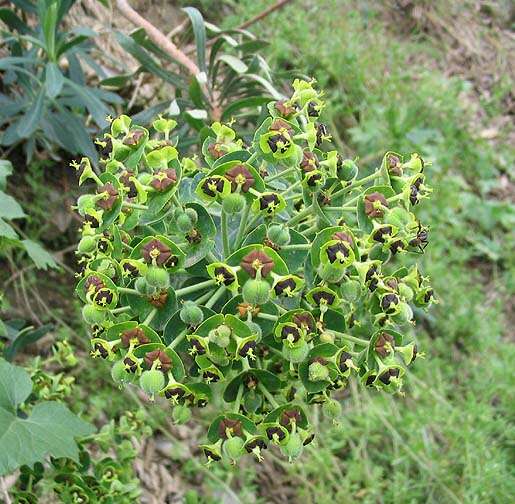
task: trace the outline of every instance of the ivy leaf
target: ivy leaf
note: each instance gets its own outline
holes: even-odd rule
[[[25,419],[17,415],[17,407],[30,395],[32,388],[32,383],[28,374],[21,368],[0,360],[0,445],[2,449],[0,453],[0,476],[10,473],[23,465],[31,466],[37,462],[42,462],[47,456],[58,457],[66,457],[78,462],[78,448],[73,438],[90,435],[94,430],[94,426],[80,419],[68,410],[63,404],[51,401],[41,402],[35,406]]]
[[[35,242],[26,238],[22,243],[27,252],[30,257],[34,262],[37,268],[46,270],[48,267],[53,268],[58,268],[57,264],[51,254],[45,250],[42,246]]]

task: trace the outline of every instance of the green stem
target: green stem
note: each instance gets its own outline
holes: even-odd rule
[[[283,197],[288,193],[295,189],[302,184],[302,181],[298,181],[296,182],[290,186],[283,192],[281,194]],[[294,196],[292,197],[296,197],[298,196]]]
[[[172,349],[176,347],[185,337],[187,334],[187,329],[185,329],[169,344],[167,348]]]
[[[139,296],[143,295],[140,293],[135,289],[123,287],[117,287],[117,291],[121,293],[135,295],[141,295]]]
[[[195,300],[195,302],[197,305],[201,305],[206,301],[213,295],[214,291],[212,288],[211,290],[210,290]]]
[[[157,313],[157,308],[154,308],[148,315],[143,322],[142,325],[149,325]]]
[[[263,394],[274,408],[274,409],[279,407],[279,404],[265,386],[260,382],[259,384],[258,382],[258,387]]]
[[[131,310],[131,307],[129,306],[126,306],[122,307],[111,310],[111,314],[115,315],[117,314],[124,313]]]
[[[177,297],[183,296],[203,289],[210,286],[215,285],[216,281],[213,279],[209,279],[211,280],[206,280],[206,281],[195,284],[176,290],[175,293]]]
[[[400,193],[394,196],[387,198],[388,203],[389,202],[393,202],[395,201],[402,200],[404,197],[404,193]]]
[[[276,321],[278,320],[278,317],[274,315],[260,312],[260,313],[257,314],[257,317],[260,318],[267,320]]]
[[[348,341],[358,344],[362,346],[367,346],[369,345],[369,341],[364,339],[358,338],[348,334],[335,331],[332,331],[334,334]]]
[[[304,243],[302,244],[290,244],[281,246],[280,249],[281,251],[286,250],[290,251],[303,250],[308,250],[312,247],[312,243]]]
[[[377,171],[372,174],[359,180],[355,181],[331,195],[331,198],[336,198],[347,193],[351,191],[355,188],[357,188],[383,175],[381,171]]]
[[[125,207],[134,209],[139,210],[148,210],[149,207],[145,205],[138,204],[125,201],[121,204]]]
[[[341,211],[346,212],[344,211],[352,212],[356,211],[356,207],[349,207],[345,206],[337,207],[330,206],[328,207],[323,207],[323,210],[328,211],[339,212]]]
[[[225,291],[226,289],[227,288],[223,285],[218,288],[218,289],[206,303],[205,306],[207,308],[212,308],[214,305],[222,295]]]
[[[293,217],[288,221],[288,225],[291,227],[298,223],[312,212],[312,207],[310,204],[310,206],[306,208]]]
[[[317,231],[318,227],[318,224],[314,224],[314,225],[310,227],[302,232],[300,233],[304,236],[307,236]]]
[[[287,175],[288,174],[297,171],[297,168],[291,168],[281,171],[275,175],[274,175],[270,177],[266,178],[266,183],[268,183],[275,180]]]
[[[248,219],[248,218],[250,211],[251,205],[247,202],[241,218],[237,234],[234,242],[235,250],[239,248],[244,232]]]
[[[219,262],[219,259],[214,255],[212,251],[211,251],[206,254],[206,258],[212,263],[217,262]]]
[[[228,225],[227,220],[227,216],[226,212],[222,209],[221,218],[221,231],[222,235],[223,249],[224,257],[227,258],[228,256],[230,251],[229,246]]]
[[[258,154],[259,153],[255,152],[247,159],[246,163],[249,164],[251,164],[256,158],[257,160]]]
[[[243,393],[243,384],[240,384],[238,389],[237,396],[235,402],[234,409],[235,413],[239,413],[241,402],[242,397]]]

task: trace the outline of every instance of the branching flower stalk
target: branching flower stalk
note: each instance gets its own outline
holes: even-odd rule
[[[81,267],[76,293],[84,303],[83,318],[90,328],[92,355],[113,361],[113,379],[121,386],[138,383],[151,399],[159,395],[171,403],[176,421],[188,421],[192,408],[218,404],[202,450],[210,463],[223,459],[234,462],[247,452],[261,461],[264,449],[275,444],[290,461],[298,457],[315,435],[310,419],[314,409],[321,407],[325,415],[334,419],[341,414],[341,404],[331,396],[355,378],[364,386],[391,393],[400,392],[406,368],[420,355],[409,333],[414,321],[413,306],[426,310],[436,299],[427,279],[420,274],[416,260],[428,244],[428,230],[417,219],[412,209],[432,192],[425,182],[425,162],[415,153],[406,160],[398,153],[386,152],[379,169],[360,178],[356,160],[344,159],[331,146],[330,136],[320,120],[325,104],[314,83],[295,79],[290,99],[268,103],[268,115],[246,146],[232,127],[215,121],[201,147],[202,159],[197,161],[179,156],[173,136],[175,121],[159,117],[148,130],[132,123],[128,116],[117,117],[103,140],[103,172],[97,177],[86,157],[74,165],[80,175],[79,184],[92,180],[91,191],[78,199],[77,210],[84,220],[78,251]]]

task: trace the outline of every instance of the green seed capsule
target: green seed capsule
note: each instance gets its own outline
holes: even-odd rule
[[[182,321],[187,325],[196,327],[202,322],[204,317],[201,308],[194,303],[190,301],[186,301],[181,309],[179,314]]]
[[[187,213],[183,212],[176,218],[176,222],[177,226],[181,232],[186,233],[190,232],[193,227],[193,224],[190,218]]]
[[[106,317],[106,312],[100,309],[95,306],[90,304],[86,304],[82,310],[82,314],[83,318],[87,324],[92,325],[99,325],[103,323]]]
[[[127,372],[123,360],[120,360],[115,362],[111,369],[111,376],[114,382],[121,386],[131,381],[132,376]]]
[[[186,423],[190,420],[192,415],[191,411],[189,407],[185,405],[178,405],[173,408],[172,417],[175,424],[181,425]]]
[[[232,437],[226,440],[223,445],[223,451],[226,456],[233,462],[239,459],[243,453],[244,442],[242,438],[235,436],[237,437]]]
[[[96,249],[97,243],[96,239],[92,236],[84,236],[79,242],[78,246],[78,250],[81,254],[85,254],[93,252]]]
[[[156,287],[160,289],[165,289],[169,287],[170,283],[169,275],[167,271],[163,268],[158,267],[154,266],[150,266],[147,271],[145,275],[145,279],[147,283],[151,286]]]
[[[342,413],[342,408],[341,403],[333,399],[329,399],[323,403],[322,408],[323,413],[329,418],[334,419],[339,418]]]
[[[243,298],[245,302],[254,305],[261,305],[267,303],[270,297],[270,286],[267,282],[263,280],[253,279],[249,279],[244,285],[242,291]]]
[[[293,363],[299,363],[303,361],[307,358],[309,352],[309,348],[308,343],[302,340],[292,347],[288,344],[284,344],[282,352],[285,359]]]
[[[185,212],[188,216],[192,224],[195,225],[198,221],[198,214],[196,210],[192,208],[187,208],[186,207]]]
[[[294,432],[295,433],[290,434],[288,441],[281,449],[284,455],[291,461],[299,457],[303,450],[303,441],[298,433]]]
[[[279,246],[283,246],[288,244],[291,240],[289,229],[285,226],[279,224],[275,224],[270,226],[268,230],[267,235],[268,239],[273,243]]]
[[[241,194],[237,193],[231,193],[224,198],[222,203],[223,209],[227,214],[234,214],[238,213],[242,211],[245,205],[245,198]]]
[[[162,372],[156,369],[148,370],[143,372],[140,378],[139,382],[140,386],[151,399],[153,400],[155,394],[164,388],[165,382],[165,378]]]
[[[329,379],[329,371],[327,367],[321,363],[315,361],[309,365],[308,372],[308,377],[309,381],[323,381]]]
[[[215,344],[223,348],[227,347],[229,345],[232,332],[230,328],[227,325],[223,324],[212,330],[209,333],[209,339]]]

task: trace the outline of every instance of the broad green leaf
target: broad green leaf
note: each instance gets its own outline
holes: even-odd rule
[[[45,99],[45,86],[42,86],[36,97],[35,101],[23,116],[17,129],[18,134],[23,138],[28,138],[35,132],[39,125],[43,114],[44,103]]]
[[[0,190],[5,190],[7,177],[11,175],[13,171],[12,163],[10,161],[6,160],[0,160]]]
[[[16,30],[20,33],[26,33],[31,31],[26,24],[16,15],[12,9],[6,8],[2,8],[0,11],[0,20],[4,22],[11,30]]]
[[[16,200],[11,196],[7,194],[0,190],[0,218],[12,219],[23,218],[26,216],[22,208]]]
[[[195,38],[197,55],[197,60],[200,71],[207,73],[206,58],[206,31],[203,17],[199,10],[193,7],[187,7],[183,9],[189,17],[191,21]]]
[[[35,242],[26,238],[22,243],[27,252],[30,257],[34,262],[37,268],[46,270],[48,267],[53,268],[57,268],[58,266],[51,254],[46,251],[42,246]]]
[[[64,82],[64,77],[56,63],[50,62],[46,66],[46,83],[47,95],[51,98],[55,98],[61,92]]]
[[[10,473],[23,465],[31,466],[37,462],[42,462],[48,456],[59,458],[66,457],[78,462],[78,448],[74,438],[89,435],[94,432],[94,427],[71,413],[64,404],[52,401],[40,403],[34,406],[26,418],[18,417],[17,408],[29,395],[32,389],[32,383],[28,374],[21,368],[0,360],[0,447],[0,476]]]
[[[18,236],[14,229],[6,222],[2,219],[0,217],[0,238],[7,238],[13,240],[19,239],[18,238]]]

